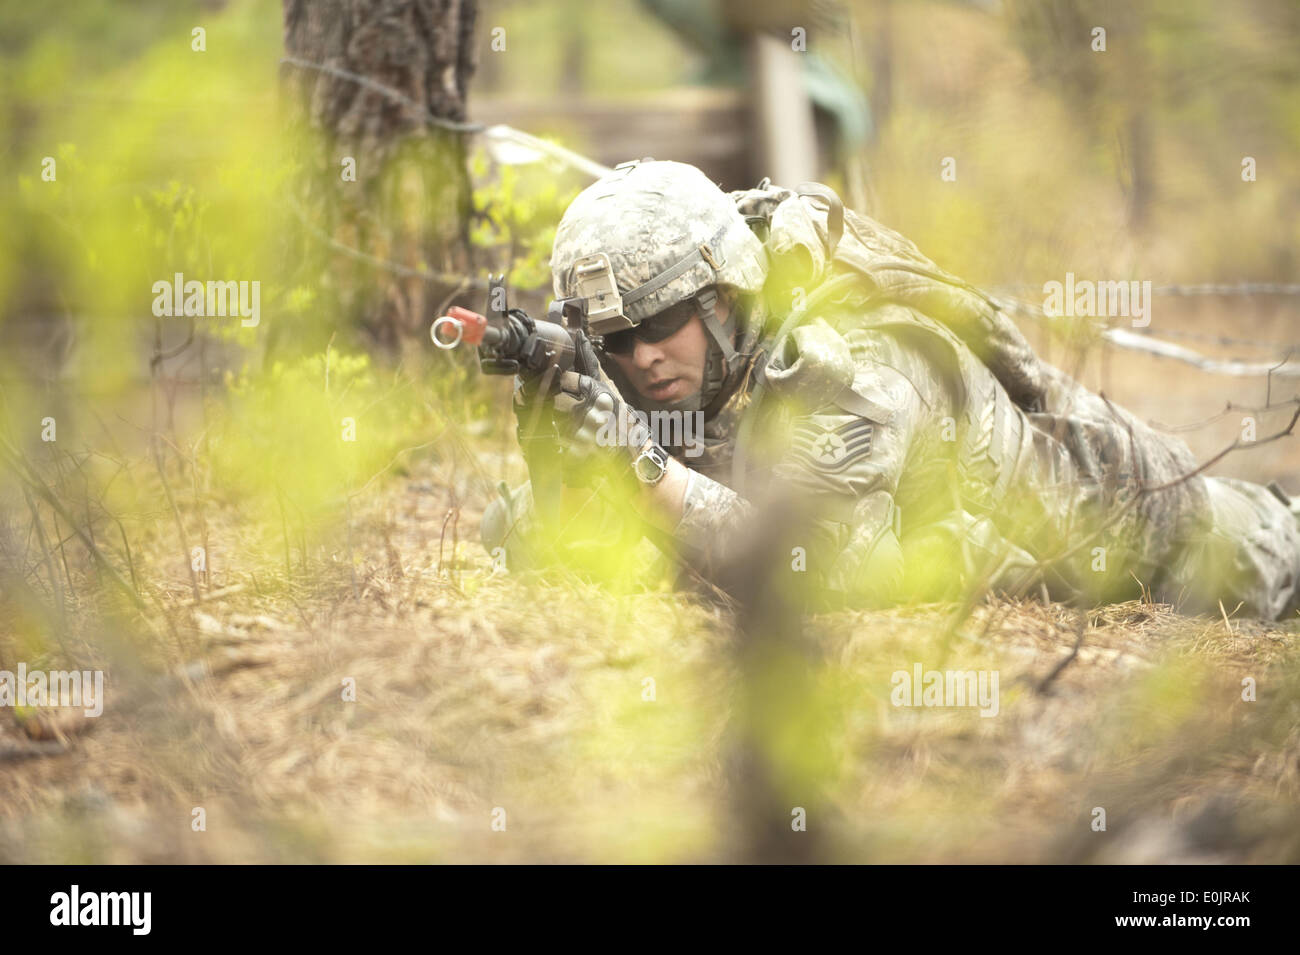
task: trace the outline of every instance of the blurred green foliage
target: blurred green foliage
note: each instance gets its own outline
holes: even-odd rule
[[[501,263],[500,270],[506,272],[508,287],[549,290],[551,283],[549,260],[557,224],[564,211],[579,191],[575,188],[564,188],[551,173],[538,166],[503,166],[493,181],[486,155],[480,152],[471,161],[471,173],[475,181],[483,184],[474,189],[473,202],[477,216],[470,229],[470,243]]]
[[[356,570],[365,557],[351,548],[355,514],[377,482],[419,460],[444,466],[434,523],[513,467],[519,473],[503,382],[483,382],[471,354],[416,353],[396,362],[372,354],[338,299],[350,278],[376,268],[327,245],[301,222],[289,198],[316,143],[287,136],[276,94],[282,27],[277,3],[183,4],[71,0],[58,6],[8,4],[0,31],[1,132],[9,178],[0,193],[0,328],[6,336],[2,433],[85,525],[106,557],[160,606],[188,598],[191,546],[208,543],[217,585],[248,578],[267,594],[318,581],[341,591],[328,569]],[[866,155],[873,214],[905,233],[945,267],[981,284],[1131,273],[1183,281],[1294,279],[1300,224],[1300,15],[1293,3],[1258,0],[1229,8],[1203,0],[1095,7],[1051,0],[1037,19],[1012,2],[1002,17],[970,3],[893,3],[891,31],[870,29],[880,4],[854,3],[869,44],[892,44],[894,106]],[[493,711],[517,742],[487,773],[565,814],[574,854],[625,861],[704,857],[731,821],[718,806],[718,747],[733,693],[748,707],[738,727],[775,771],[779,796],[797,804],[830,790],[845,858],[933,856],[961,836],[1012,855],[992,819],[1016,821],[1006,775],[1064,772],[1024,743],[1020,723],[983,751],[972,743],[989,730],[975,714],[889,710],[889,673],[914,659],[941,662],[951,650],[943,622],[848,617],[817,667],[780,652],[755,661],[749,686],[737,686],[718,614],[678,595],[644,594],[667,579],[614,537],[563,572],[493,577],[482,554],[471,573],[443,588],[465,600],[451,612],[493,621],[463,625],[467,647],[519,643],[543,662],[562,641],[559,670],[577,686],[571,712],[555,700],[570,684],[539,679],[540,713],[561,713],[550,748],[537,748],[535,710],[518,706],[522,728]],[[699,58],[633,2],[485,3],[480,21],[480,73],[485,90],[548,99],[585,92],[630,99],[698,76]],[[52,549],[24,540],[23,565],[4,579],[2,650],[36,663],[61,657],[65,638],[111,647],[128,630],[114,614],[91,620],[107,577],[79,549],[70,529],[6,470],[0,483],[6,534],[26,534],[34,510]],[[1141,759],[1169,749],[1171,765],[1188,759],[1210,675],[1202,665],[1167,660],[1124,690],[1118,675],[1100,691],[1104,730],[1090,745],[1074,727],[1033,729],[1142,784]],[[494,169],[476,155],[469,235],[477,271],[506,269],[516,290],[545,290],[554,225],[577,187],[543,165]],[[261,325],[197,318],[195,343],[155,368],[154,359],[185,344],[191,322],[151,315],[152,284],[179,271],[188,278],[261,281]],[[368,225],[383,239],[418,221],[425,182],[397,170],[381,181]],[[109,849],[92,832],[57,827],[58,859],[102,860]],[[1146,218],[1133,221],[1134,168],[1126,137],[1146,131]],[[1034,700],[1030,669],[1003,684],[1005,709]],[[1008,665],[982,644],[946,660],[954,668]],[[1094,17],[1115,17],[1106,55],[1089,51],[1087,31]],[[325,831],[304,826],[291,851],[326,852]],[[1268,731],[1295,749],[1280,690]],[[648,673],[658,676],[658,710],[627,691]],[[487,61],[490,30],[505,25],[508,53]],[[467,652],[449,672],[464,687],[476,658]],[[483,723],[472,723],[463,752],[483,751]],[[39,422],[57,416],[59,441],[42,445]],[[565,502],[569,520],[590,518],[582,494]],[[867,87],[870,57],[843,50]],[[1243,155],[1259,159],[1259,181],[1241,181]],[[416,736],[425,760],[448,741]],[[411,565],[434,563],[432,547],[405,555]],[[207,29],[205,53],[190,48],[195,25]],[[945,156],[956,158],[956,182],[938,175]],[[55,159],[56,179],[41,178],[45,157]],[[1044,784],[1024,802],[1058,797]],[[812,30],[812,44],[846,40]],[[1277,777],[1294,782],[1294,758]]]

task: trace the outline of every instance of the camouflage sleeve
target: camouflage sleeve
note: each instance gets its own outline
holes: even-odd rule
[[[774,469],[774,474],[792,494],[801,495],[815,519],[809,531],[808,564],[832,604],[867,607],[893,602],[901,596],[904,569],[899,541],[901,513],[896,503],[896,495],[913,427],[905,402],[890,401],[887,393],[857,384],[857,395],[870,394],[881,410],[870,410],[869,417],[858,408],[829,407],[795,420],[789,453]]]
[[[691,563],[704,572],[718,565],[726,542],[735,540],[738,533],[750,524],[754,509],[752,505],[733,490],[697,471],[690,469],[683,504],[683,513],[674,530],[674,537],[682,547],[684,554]]]
[[[773,472],[795,493],[805,496],[829,545],[819,551],[809,550],[810,570],[816,570],[831,602],[852,606],[873,606],[895,602],[903,596],[904,564],[900,541],[902,513],[898,505],[899,484],[927,422],[933,417],[922,389],[933,398],[940,389],[927,387],[917,376],[928,369],[891,337],[865,332],[845,336],[852,349],[854,371],[851,385],[810,414],[794,418],[788,454]]]
[[[834,604],[867,605],[891,602],[901,594],[903,565],[898,536],[900,514],[894,499],[920,409],[919,396],[902,375],[885,366],[865,361],[856,363],[857,372],[851,387],[808,414],[794,416],[772,475],[787,493],[798,495],[813,518],[805,536],[807,570]],[[756,520],[755,505],[732,490],[698,472],[692,472],[685,496],[683,513],[675,534],[692,563],[703,572],[717,566],[726,545]]]

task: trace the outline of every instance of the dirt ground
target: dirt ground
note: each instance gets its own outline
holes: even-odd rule
[[[815,658],[807,704],[771,745],[817,748],[821,760],[794,766],[769,802],[792,807],[756,813],[734,769],[746,674],[727,615],[701,599],[651,591],[612,598],[578,579],[492,575],[485,555],[452,575],[436,565],[442,507],[425,482],[408,480],[394,489],[395,520],[367,524],[358,597],[341,567],[311,592],[259,595],[252,587],[176,612],[178,648],[170,666],[122,654],[108,670],[110,701],[104,717],[38,732],[11,722],[0,737],[0,856],[6,861],[168,862],[427,861],[720,861],[753,858],[766,824],[783,833],[793,806],[810,807],[808,858],[832,861],[1294,862],[1300,859],[1300,668],[1295,625],[1186,617],[1136,601],[1088,613],[1079,651],[1072,656],[1080,614],[1064,607],[991,601],[945,638],[954,607],[940,606],[818,616],[805,629]],[[999,673],[1000,711],[990,720],[971,709],[910,709],[891,706],[891,674],[913,663]],[[1107,812],[1105,832],[1091,829],[1098,806]],[[1256,701],[1242,701],[1245,678],[1255,680]],[[355,681],[356,702],[342,699],[347,679]],[[769,689],[779,709],[782,681]]]

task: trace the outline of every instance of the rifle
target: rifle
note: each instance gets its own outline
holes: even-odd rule
[[[504,275],[489,276],[487,317],[457,305],[448,309],[449,314],[435,319],[430,332],[435,347],[451,351],[463,343],[478,347],[480,368],[487,375],[518,375],[527,394],[533,398],[556,393],[562,373],[573,370],[599,378],[622,400],[615,383],[604,374],[595,355],[602,338],[590,334],[585,305],[593,296],[550,301],[545,321],[537,321],[521,309],[508,307]],[[563,465],[557,456],[548,452],[553,436],[549,417],[542,418],[543,401],[535,401],[527,424],[521,419],[516,433],[529,470],[537,516],[542,522],[558,528],[564,491]],[[638,516],[636,520],[642,532],[668,557],[697,578],[703,579],[677,552],[671,537]],[[597,302],[605,303],[615,298],[612,274],[605,263],[607,290],[596,289]],[[602,487],[593,492],[609,500]]]
[[[509,308],[504,279],[503,275],[489,278],[487,316],[459,306],[450,307],[449,314],[435,319],[430,332],[435,347],[451,350],[463,343],[479,347],[480,369],[487,375],[519,375],[531,388],[536,387],[548,394],[558,389],[560,376],[565,372],[576,369],[593,376],[599,375],[582,299],[557,299],[549,303],[546,321],[537,321],[520,308]]]
[[[517,391],[532,407],[529,415],[518,419],[517,436],[529,470],[538,517],[554,519],[560,513],[563,490],[563,461],[554,451],[554,431],[544,398],[559,392],[561,375],[572,370],[605,380],[594,349],[600,340],[590,335],[583,299],[560,299],[549,302],[546,320],[535,320],[522,309],[509,308],[504,275],[489,277],[487,316],[455,305],[433,323],[430,333],[433,342],[439,349],[452,350],[462,344],[477,346],[481,372],[491,375],[517,375]]]

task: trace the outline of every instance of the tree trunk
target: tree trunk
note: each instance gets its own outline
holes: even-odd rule
[[[426,334],[432,315],[452,286],[430,279],[426,273],[451,275],[467,270],[466,234],[470,203],[465,133],[440,125],[436,120],[465,121],[468,83],[474,69],[472,38],[478,0],[284,0],[285,52],[294,62],[283,67],[287,90],[298,125],[310,131],[297,193],[308,230],[335,242],[326,260],[322,292],[341,309],[340,319],[360,323],[382,343],[397,349]],[[379,258],[401,268],[388,270],[363,257]],[[356,250],[361,256],[338,250],[340,245]]]

